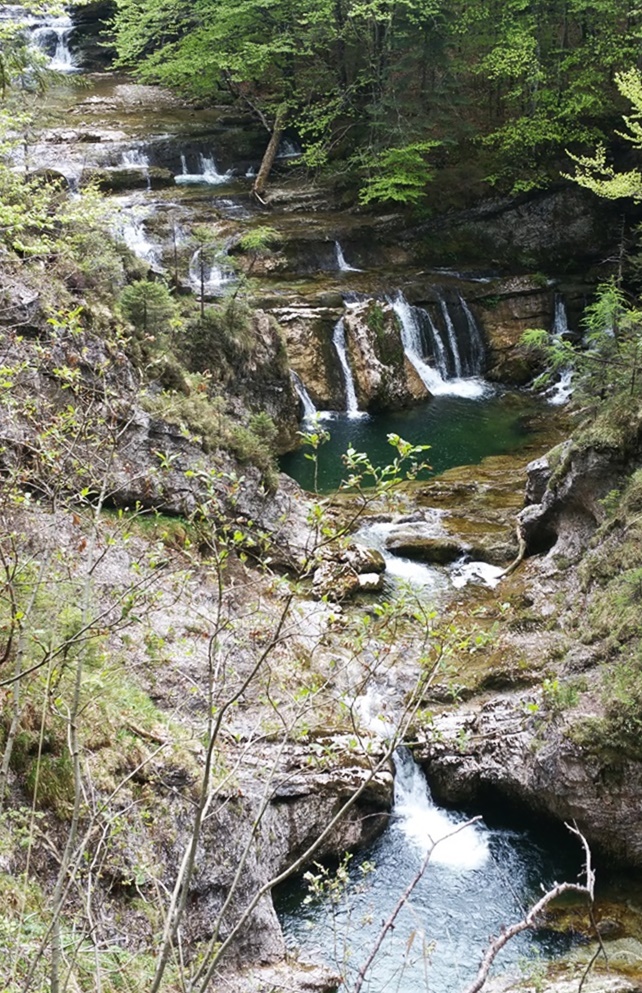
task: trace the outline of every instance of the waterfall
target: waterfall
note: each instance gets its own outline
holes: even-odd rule
[[[139,148],[134,148],[123,152],[121,156],[121,166],[124,168],[132,168],[141,169],[144,173],[146,177],[148,190],[151,190],[151,180],[149,171],[150,163],[147,153]]]
[[[465,364],[465,371],[467,375],[479,376],[483,373],[485,357],[485,348],[483,339],[480,328],[463,296],[458,294],[459,302],[466,319],[468,334],[468,339],[470,347],[469,353],[469,357]]]
[[[50,56],[49,69],[63,73],[71,73],[77,71],[74,58],[68,46],[69,37],[73,28],[73,23],[69,15],[63,15],[46,20],[34,29],[31,36],[36,46]]]
[[[291,139],[287,138],[282,138],[278,148],[276,158],[281,159],[297,158],[302,155],[302,151],[299,145]]]
[[[358,417],[363,415],[359,410],[354,381],[347,354],[345,324],[343,316],[336,324],[333,332],[332,341],[338,356],[343,375],[345,389],[346,403],[346,412],[349,417]]]
[[[302,381],[295,371],[291,370],[290,373],[295,390],[301,402],[303,409],[303,420],[309,420],[314,418],[317,414],[317,409]]]
[[[346,262],[345,257],[340,243],[337,239],[334,243],[336,260],[339,271],[347,271],[360,272],[362,270],[350,265]]]
[[[146,262],[157,271],[162,271],[159,248],[150,241],[146,233],[143,220],[129,210],[121,218],[119,234],[125,244],[136,256]]]
[[[407,748],[402,746],[395,750],[393,757],[395,770],[393,815],[398,827],[407,840],[425,852],[430,846],[457,829],[462,819],[435,806],[424,775]],[[489,858],[489,847],[482,830],[476,825],[471,825],[437,844],[431,857],[431,863],[443,865],[455,870],[465,871],[480,868]]]
[[[439,303],[447,333],[450,346],[450,354],[454,367],[455,375],[458,379],[462,377],[462,365],[460,356],[455,328],[448,308],[445,300],[440,297]]]
[[[445,341],[435,323],[425,310],[410,305],[400,290],[390,302],[400,322],[402,344],[406,355],[431,395],[453,395],[472,398],[482,396],[489,388],[482,380],[474,378],[462,378],[462,361],[453,322],[445,300],[440,300],[441,311],[443,316],[447,339]],[[424,356],[423,333],[425,328],[434,356],[435,366],[429,365]],[[474,325],[478,347],[484,348],[480,333],[469,310],[470,320]],[[450,377],[453,369],[455,377]]]
[[[554,317],[552,331],[553,336],[560,338],[569,332],[567,314],[564,299],[561,294],[556,294],[554,302]]]
[[[203,266],[203,297],[212,297],[221,296],[229,285],[236,280],[233,272],[215,263],[210,263],[205,258],[201,264],[201,253],[203,249],[199,248],[194,253],[190,262],[189,271],[189,277],[190,283],[195,293],[201,294],[201,265]]]
[[[573,391],[572,383],[573,369],[565,368],[560,371],[558,382],[552,385],[546,392],[547,401],[553,405],[565,405],[569,400]],[[559,340],[569,333],[568,319],[564,299],[561,294],[556,294],[554,304],[554,315],[551,333],[552,337]]]
[[[448,360],[448,352],[444,342],[440,331],[427,311],[421,310],[420,312],[424,318],[424,328],[427,332],[432,352],[439,374],[443,380],[447,380],[449,375]]]
[[[198,172],[190,172],[187,157],[185,153],[181,153],[181,173],[175,176],[175,183],[185,185],[196,184],[219,185],[228,181],[232,175],[231,171],[221,174],[218,170],[213,156],[207,156],[202,153],[198,153]]]

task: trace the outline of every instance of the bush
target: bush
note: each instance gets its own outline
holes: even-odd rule
[[[193,372],[211,371],[222,381],[229,379],[235,369],[253,353],[256,343],[253,326],[251,310],[244,301],[230,300],[220,306],[207,308],[201,317],[187,323],[183,337],[181,349],[186,363]]]

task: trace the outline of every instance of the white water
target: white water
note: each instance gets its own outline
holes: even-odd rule
[[[332,339],[342,369],[346,400],[346,408],[345,412],[351,419],[368,415],[359,410],[354,381],[347,353],[346,342],[345,322],[342,316],[334,327]]]
[[[356,538],[363,544],[379,551],[385,559],[386,569],[386,576],[405,582],[416,588],[430,588],[435,591],[445,587],[444,572],[433,566],[408,558],[391,553],[386,546],[385,540],[395,525],[388,523],[377,523],[367,525],[357,531]]]
[[[461,366],[455,333],[449,314],[447,325],[455,368],[459,370],[457,377],[452,379],[446,378],[445,374],[426,362],[423,355],[423,345],[417,310],[409,304],[400,290],[390,302],[400,321],[402,342],[405,353],[431,395],[452,395],[473,398],[483,396],[488,390],[488,385],[478,378],[461,378]],[[437,352],[441,347],[441,355],[445,357],[445,346],[438,332],[436,334]],[[449,313],[442,300],[442,309]]]
[[[310,396],[305,386],[297,373],[291,370],[290,373],[295,390],[301,402],[303,409],[303,420],[310,420],[316,417],[318,412],[315,405]]]
[[[572,380],[574,372],[569,368],[560,370],[560,379],[546,391],[546,398],[551,405],[563,405],[568,402],[573,392]],[[556,294],[553,326],[551,331],[553,338],[561,339],[570,332],[564,300],[561,294]]]
[[[491,588],[496,588],[506,569],[481,561],[469,561],[461,560],[454,563],[450,570],[450,578],[452,585],[459,590],[471,582],[480,582]]]
[[[31,36],[36,46],[46,52],[51,50],[50,40],[55,36],[55,48],[53,54],[50,58],[49,69],[63,73],[71,73],[77,71],[74,58],[68,46],[69,37],[73,28],[73,22],[67,14],[56,17],[52,17],[40,22],[38,27],[34,28]]]
[[[201,153],[198,154],[198,171],[191,172],[186,154],[184,152],[181,156],[181,173],[175,176],[175,183],[184,185],[195,184],[219,185],[228,181],[232,175],[231,171],[224,173],[220,173],[212,156],[206,156]]]
[[[338,240],[334,242],[335,247],[335,251],[337,266],[340,271],[348,272],[346,271],[360,272],[361,270],[347,263],[341,246]]]
[[[121,214],[117,228],[117,233],[130,250],[139,258],[146,262],[157,271],[161,271],[162,267],[160,259],[161,253],[160,246],[154,244],[149,238],[146,231],[143,218],[133,209],[129,209]]]
[[[485,352],[485,347],[480,328],[463,296],[458,294],[460,305],[466,318],[470,348],[470,367],[464,371],[476,376],[480,374],[484,366]]]
[[[480,868],[489,859],[489,848],[484,829],[477,825],[470,825],[458,831],[462,819],[436,806],[433,801],[424,775],[407,748],[399,747],[393,755],[395,771],[393,816],[399,829],[408,841],[425,853],[435,844],[430,863],[446,866],[453,870],[464,872]]]
[[[285,138],[280,141],[276,157],[278,159],[284,159],[297,158],[301,156],[302,152],[300,146],[291,139]]]
[[[194,292],[200,295],[202,281],[203,297],[214,297],[221,296],[231,284],[235,283],[235,276],[232,271],[214,263],[210,263],[204,260],[201,273],[201,247],[194,252],[190,262],[189,271],[189,279]]]
[[[151,189],[151,183],[149,171],[150,165],[149,157],[144,151],[139,148],[133,148],[123,152],[121,156],[121,166],[125,168],[134,168],[141,169],[144,173],[146,177],[148,190]]]
[[[455,373],[455,377],[461,379],[462,375],[462,364],[459,352],[455,328],[445,301],[442,297],[439,302],[450,346],[451,357],[454,364]]]

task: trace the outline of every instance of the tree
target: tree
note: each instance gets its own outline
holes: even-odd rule
[[[121,305],[124,315],[138,329],[144,332],[161,333],[166,332],[176,318],[177,311],[176,305],[166,285],[160,281],[139,280],[125,287],[121,295]]]

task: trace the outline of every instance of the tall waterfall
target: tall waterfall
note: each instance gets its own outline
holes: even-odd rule
[[[295,371],[291,370],[290,373],[295,390],[301,402],[303,409],[303,419],[308,420],[313,419],[317,414],[317,409],[301,379]]]
[[[393,813],[399,827],[409,841],[424,851],[436,843],[430,862],[462,871],[476,869],[483,865],[489,857],[488,843],[482,831],[475,825],[471,825],[453,834],[462,820],[435,806],[424,775],[407,748],[402,746],[396,749],[393,755],[395,771]]]
[[[483,360],[483,343],[480,332],[468,307],[463,309],[471,342],[469,348],[470,355],[479,354],[479,364],[472,370],[472,358],[461,353],[455,326],[446,299],[440,299],[440,308],[444,325],[443,333],[426,310],[410,305],[400,290],[390,302],[400,322],[402,343],[406,355],[431,395],[456,395],[464,397],[479,397],[488,389],[480,378],[463,378],[479,376]],[[425,361],[424,338],[433,357],[434,366]],[[474,325],[474,336],[470,326]]]
[[[69,48],[69,38],[74,25],[71,19],[67,14],[56,17],[50,17],[33,29],[31,36],[34,43],[50,57],[49,68],[57,72],[70,73],[77,71],[74,58]]]
[[[351,370],[347,353],[345,323],[343,316],[335,326],[333,333],[332,340],[339,359],[343,375],[346,400],[346,412],[349,417],[358,417],[363,415],[359,410],[353,375]]]
[[[568,320],[564,298],[562,294],[556,293],[554,303],[554,317],[553,321],[552,334],[558,338],[569,332]]]
[[[361,270],[347,263],[340,243],[337,239],[334,244],[335,246],[335,253],[338,271],[347,271],[360,272]]]

